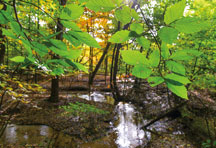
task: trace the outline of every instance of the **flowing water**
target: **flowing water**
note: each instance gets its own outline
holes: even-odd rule
[[[0,144],[9,145],[11,144],[24,145],[28,144],[29,145],[37,144],[46,147],[52,143],[58,146],[55,147],[63,148],[64,147],[98,148],[134,148],[139,146],[144,147],[151,141],[152,133],[141,129],[142,126],[150,121],[143,119],[143,116],[133,104],[123,102],[119,102],[116,106],[115,110],[117,114],[115,118],[116,118],[115,122],[109,124],[112,130],[107,133],[107,136],[92,142],[86,142],[73,143],[70,136],[60,133],[60,134],[49,127],[44,125],[18,125],[12,124],[8,125],[3,135],[0,140]],[[69,98],[75,95],[80,97],[84,99],[110,103],[110,104],[114,104],[114,100],[109,97],[104,96],[111,96],[110,92],[105,94],[97,92],[93,92],[90,96],[86,94],[80,93],[75,94],[71,93],[67,94]],[[165,131],[169,125],[165,122],[161,121],[156,123],[149,129],[154,130]],[[182,134],[181,132],[176,134]]]

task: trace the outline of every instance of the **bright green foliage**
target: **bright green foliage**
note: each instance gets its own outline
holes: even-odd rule
[[[96,12],[100,11],[105,12],[106,12],[110,11],[116,7],[112,0],[89,0],[86,5],[86,7]]]
[[[122,23],[123,25],[129,23],[131,21],[130,8],[127,6],[125,6],[121,9],[119,9],[115,11],[115,15],[116,19]]]
[[[67,7],[64,7],[61,13],[60,18],[64,20],[75,20],[77,19],[83,14],[84,10],[84,9],[76,4],[69,4],[67,5],[65,6]]]
[[[169,49],[164,41],[163,43],[162,41],[161,48],[161,54],[164,59],[168,59],[168,58],[170,55]]]
[[[140,19],[139,15],[138,14],[136,11],[137,10],[132,9],[131,12],[130,12],[132,17],[137,21],[141,20]]]
[[[17,63],[21,63],[24,62],[25,58],[26,57],[21,56],[17,56],[10,59],[10,60]]]
[[[124,63],[125,62],[130,65],[138,65],[142,64],[144,65],[148,65],[149,63],[144,54],[143,54],[138,51],[126,50],[127,51],[122,50],[121,53]]]
[[[195,57],[193,57],[188,54],[187,50],[177,50],[177,51],[173,53],[170,57],[170,59],[176,60],[180,60],[185,61],[193,59]]]
[[[78,102],[74,103],[69,103],[69,105],[60,107],[62,108],[66,111],[68,115],[73,114],[78,115],[82,112],[87,113],[85,112],[90,113],[104,114],[108,114],[109,112],[98,108],[93,105],[81,103],[82,102]]]
[[[52,39],[48,40],[51,42],[53,47],[57,48],[64,51],[67,51],[67,47],[65,43],[60,40]]]
[[[209,25],[208,24],[206,21],[203,21],[198,18],[192,17],[186,17],[184,18],[183,18],[179,20],[178,20],[174,23],[171,25],[174,27],[179,31],[185,33],[193,33],[198,32],[202,30],[207,29]]]
[[[70,64],[70,62],[68,63],[80,70],[86,72],[84,73],[88,73],[88,70],[85,68],[86,67],[81,64],[76,62],[71,62]]]
[[[64,73],[64,69],[59,67],[60,68],[54,68],[51,74],[56,75],[60,75]]]
[[[129,40],[130,37],[129,36],[130,32],[126,30],[122,30],[117,32],[109,39],[109,42],[116,43],[123,43],[128,40]]]
[[[182,84],[176,81],[173,81],[168,79],[168,80],[165,81],[167,86],[173,93],[182,98],[187,99],[188,99],[187,91],[186,87]]]
[[[167,79],[179,82],[179,83],[186,84],[191,83],[188,79],[187,77],[178,75],[173,73],[169,74],[168,74],[163,78]]]
[[[188,53],[186,54],[193,56],[198,57],[202,55],[203,53],[203,52],[193,49],[185,49],[184,51]]]
[[[77,24],[71,21],[61,21],[61,22],[66,28],[71,29],[73,30],[71,31],[81,31],[81,30],[77,25]]]
[[[160,54],[158,49],[154,50],[153,52],[149,57],[149,62],[152,67],[157,67],[159,65],[160,59]]]
[[[149,77],[151,75],[152,71],[152,70],[147,67],[143,65],[139,64],[140,65],[135,65],[135,66],[132,71],[132,74],[137,77],[140,78],[144,79]]]
[[[138,23],[135,23],[131,24],[130,28],[131,26],[131,31],[135,31],[137,34],[141,34],[144,30],[142,24]]]
[[[124,62],[133,66],[132,73],[136,77],[145,79],[148,78],[148,81],[152,87],[165,83],[172,92],[181,97],[187,99],[187,90],[185,85],[190,83],[188,76],[193,80],[195,72],[199,74],[199,68],[203,66],[200,61],[204,59],[208,62],[203,63],[214,71],[214,68],[210,63],[215,60],[210,59],[215,52],[206,52],[205,46],[213,50],[215,46],[214,31],[213,27],[211,31],[207,31],[210,25],[210,21],[214,26],[214,20],[196,14],[190,14],[183,16],[184,10],[186,6],[186,0],[179,1],[169,7],[171,1],[161,2],[160,8],[154,8],[153,14],[149,11],[144,11],[149,17],[142,16],[141,12],[131,8],[132,0],[129,5],[126,1],[120,0],[72,0],[64,7],[57,5],[61,10],[55,11],[50,9],[50,13],[55,21],[47,17],[41,18],[42,15],[34,10],[33,14],[46,22],[45,26],[53,29],[52,31],[56,29],[56,20],[59,18],[63,26],[63,31],[59,32],[47,33],[45,27],[41,27],[39,31],[27,31],[28,26],[24,24],[26,18],[20,18],[20,25],[16,20],[13,8],[9,6],[6,11],[0,10],[0,23],[5,24],[7,29],[2,29],[4,35],[11,40],[18,42],[23,49],[19,51],[23,57],[14,57],[9,60],[28,65],[29,63],[38,67],[45,66],[52,75],[60,75],[74,68],[87,72],[89,71],[82,64],[75,62],[82,52],[80,45],[85,45],[96,48],[101,48],[97,41],[88,33],[83,31],[85,27],[81,29],[77,26],[78,17],[88,22],[90,14],[92,20],[99,15],[103,15],[103,13],[93,13],[96,12],[110,12],[115,15],[110,14],[104,17],[113,21],[113,28],[107,28],[109,42],[113,43],[122,44],[121,55]],[[54,39],[59,33],[63,33],[63,41]],[[126,50],[124,43],[130,39],[127,49],[134,49],[132,50]],[[81,17],[84,12],[84,6],[93,11],[86,10],[85,16]],[[147,1],[140,4],[142,10],[147,10],[147,8],[143,8],[143,3],[147,3]],[[209,36],[210,32],[212,35],[206,41],[202,38]],[[162,14],[165,10],[164,21]],[[102,33],[97,33],[100,35],[95,34],[98,38]],[[120,31],[116,31],[117,24]],[[36,26],[29,29],[36,30]],[[51,57],[56,57],[59,59],[51,59]],[[153,16],[153,19],[148,19]],[[203,72],[203,75],[208,74]],[[123,26],[125,26],[123,31]]]
[[[68,33],[76,38],[87,45],[93,47],[97,48],[101,48],[97,41],[89,34],[87,32],[73,31],[68,31]]]
[[[141,36],[141,37],[136,38],[136,39],[140,46],[141,46],[145,49],[149,49],[150,47],[150,41],[145,38]]]
[[[167,68],[171,71],[182,75],[185,75],[185,67],[181,64],[174,61],[167,61],[166,64]]]
[[[186,0],[183,0],[167,8],[164,18],[164,22],[167,24],[169,24],[182,17],[183,15],[186,4]]]
[[[159,34],[160,39],[165,42],[171,44],[176,40],[178,35],[178,31],[176,29],[169,27],[164,27],[160,29]]]
[[[39,53],[40,56],[43,57],[48,53],[48,48],[44,45],[40,43],[36,42],[32,42],[30,43],[34,46],[32,48],[38,53]],[[27,50],[30,52],[31,52],[31,48],[30,47],[31,46],[30,44],[29,49]],[[29,47],[27,47],[26,46],[29,46],[28,45],[27,43],[25,47],[27,48],[26,49]],[[25,44],[24,41],[23,43]]]
[[[21,37],[25,38],[25,36],[20,27],[18,23],[14,21],[12,21],[11,23],[10,21],[10,26],[13,32],[18,36],[23,36]]]
[[[76,38],[73,37],[75,36],[73,36],[68,33],[66,35],[66,32],[63,36],[64,38],[70,42],[70,43],[76,47],[80,45],[81,45],[81,41]]]
[[[3,35],[4,35],[13,39],[17,39],[17,38],[12,31],[13,30],[5,29],[3,27],[2,32],[3,30]]]
[[[150,83],[150,86],[153,87],[154,87],[164,82],[164,79],[161,77],[149,77],[148,79],[148,83]]]

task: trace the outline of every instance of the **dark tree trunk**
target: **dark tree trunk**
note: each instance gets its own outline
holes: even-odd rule
[[[94,70],[91,75],[90,80],[89,78],[89,82],[90,86],[93,82],[94,78],[102,63],[106,55],[111,44],[110,42],[108,43],[107,44],[107,45],[103,52],[103,54],[100,59]]]
[[[0,64],[4,64],[4,60],[6,49],[5,42],[6,44],[5,37],[3,34],[2,29],[4,27],[1,23],[0,26]],[[2,10],[6,10],[6,5],[3,4],[4,6]],[[1,5],[2,3],[1,4],[2,0],[0,0],[0,1]]]
[[[4,64],[5,50],[5,44],[4,43],[0,43],[0,64]],[[2,40],[2,38],[0,34],[0,40]],[[1,33],[1,29],[0,32]],[[1,27],[1,26],[0,25],[0,27]]]
[[[51,84],[52,82],[51,87],[51,95],[48,101],[53,102],[58,102],[59,100],[59,78],[57,75],[54,79],[53,77]],[[58,19],[57,22],[58,25],[57,26],[56,32],[64,31],[63,30],[63,26],[60,21],[60,19]],[[56,39],[61,40],[63,40],[63,32],[59,33],[56,37]],[[67,0],[59,0],[61,6],[62,4],[62,6],[66,5]],[[57,59],[60,57],[56,56],[53,56],[53,59]]]

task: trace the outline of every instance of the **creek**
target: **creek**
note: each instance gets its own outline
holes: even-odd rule
[[[9,124],[3,134],[0,140],[0,145],[9,145],[26,146],[27,144],[30,146],[36,145],[37,146],[67,148],[73,147],[88,148],[124,148],[147,147],[159,147],[163,144],[168,147],[171,145],[174,145],[180,147],[186,145],[191,145],[189,141],[185,140],[185,134],[181,129],[181,125],[178,124],[176,120],[171,120],[167,118],[158,121],[151,125],[146,131],[141,128],[152,119],[146,119],[143,115],[143,106],[137,106],[129,102],[118,102],[115,106],[115,116],[113,122],[110,122],[110,129],[105,136],[99,139],[89,142],[82,141],[78,141],[74,142],[72,137],[63,133],[60,133],[45,125],[23,125]],[[95,91],[90,95],[86,92],[64,92],[60,95],[67,95],[67,97],[79,97],[88,100],[92,100],[98,102],[103,102],[111,104],[114,104],[114,100],[109,92],[104,93]],[[158,99],[155,94],[151,95],[147,94],[148,97],[155,97],[151,99],[153,100]],[[171,142],[166,143],[166,139]],[[147,112],[151,113],[151,109]],[[159,136],[162,139],[158,140]]]

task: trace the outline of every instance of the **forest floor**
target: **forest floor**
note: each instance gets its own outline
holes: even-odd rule
[[[76,96],[60,95],[60,101],[57,103],[51,103],[47,101],[50,88],[50,79],[39,84],[48,90],[45,94],[32,94],[28,97],[34,98],[30,104],[20,104],[14,109],[8,109],[4,116],[0,116],[0,121],[5,121],[9,114],[13,114],[10,124],[27,125],[47,125],[57,131],[73,136],[75,140],[92,141],[105,136],[110,129],[110,124],[115,118],[115,106],[113,103],[97,102],[83,99]],[[209,139],[209,132],[211,137],[216,136],[215,126],[216,116],[216,99],[207,91],[203,92],[202,94],[197,91],[190,91],[190,99],[187,104],[179,110],[180,114],[176,113],[168,117],[168,121],[178,119],[167,127],[168,131],[173,130],[176,126],[177,121],[183,125],[182,129],[188,136],[182,139],[172,135],[173,132],[167,132],[162,136],[154,136],[148,146],[149,147],[159,147],[163,146],[183,145],[183,147],[194,148],[193,144],[197,145],[198,140],[199,143],[205,139]],[[133,88],[133,81],[128,79],[126,80],[119,80],[119,85],[121,92],[125,97],[125,102],[132,102],[142,114],[142,117],[150,121],[165,113],[170,108],[170,104],[173,107],[175,103],[174,96],[170,96],[170,101],[167,97],[166,89],[162,86],[152,88],[144,83],[141,84],[141,88]],[[60,80],[60,87],[61,91],[83,91],[87,92],[89,90],[88,81],[88,77],[84,76],[80,78],[78,76],[74,77],[65,77]],[[62,107],[71,103],[76,104],[77,102],[91,105],[101,110],[108,111],[108,114],[102,114],[90,112],[75,112],[69,115]],[[109,77],[107,77],[107,82],[105,85],[104,76],[100,75],[96,76],[96,81],[91,91],[107,92],[111,91],[109,84]],[[184,139],[187,139],[192,142],[185,141]]]

